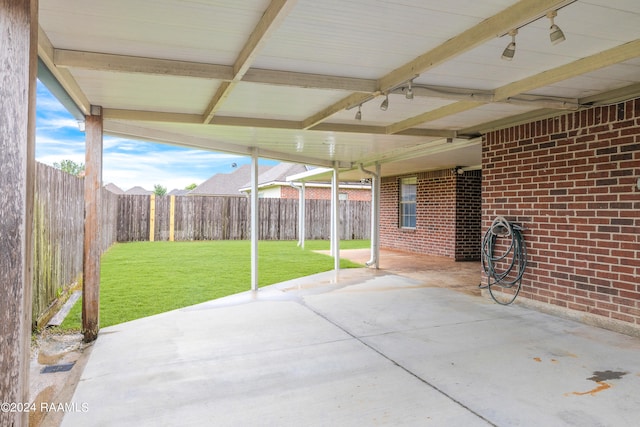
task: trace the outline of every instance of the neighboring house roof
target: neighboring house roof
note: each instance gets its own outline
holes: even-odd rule
[[[114,184],[113,183],[109,183],[104,186],[104,188],[107,190],[115,194],[123,194],[125,193],[124,190],[123,190]]]
[[[251,180],[251,165],[244,165],[229,173],[217,173],[188,193],[188,195],[240,195],[240,188],[247,182]],[[259,175],[267,171],[272,166],[258,166],[258,171]]]
[[[166,195],[173,195],[182,196],[187,194],[191,190],[179,189],[173,189]]]
[[[311,167],[306,165],[283,162],[275,166],[266,172],[258,176],[258,187],[262,188],[278,186],[290,186],[292,181],[287,179],[291,177],[306,175],[316,168],[321,172],[329,169]],[[369,182],[365,183],[361,182],[339,182],[339,188],[349,188],[370,190],[371,186]],[[331,186],[330,180],[326,181],[321,179],[314,181],[307,181],[306,185],[310,187],[322,187]],[[246,192],[251,192],[251,183],[249,182],[242,187],[239,191]]]
[[[290,185],[286,180],[287,176],[297,174],[309,170],[309,167],[301,164],[283,162],[274,166],[265,172],[258,175],[258,186],[263,187],[277,185]],[[249,178],[241,188],[240,191],[251,191],[251,183]]]
[[[123,194],[132,195],[148,195],[153,194],[153,191],[147,190],[139,186],[135,186],[124,192],[126,193]]]

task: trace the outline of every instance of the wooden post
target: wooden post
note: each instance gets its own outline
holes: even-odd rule
[[[171,195],[170,198],[170,212],[169,229],[170,227],[169,234],[169,241],[174,241],[175,237],[175,195]]]
[[[103,127],[102,111],[101,107],[91,106],[91,115],[86,117],[85,129],[86,133],[86,152],[84,186],[85,212],[83,265],[83,303],[82,312],[84,341],[88,342],[96,340],[99,329],[99,299],[100,277],[100,259],[101,253],[100,240],[100,224],[102,173]]]
[[[29,402],[29,371],[31,324],[32,250],[33,200],[34,192],[35,160],[35,106],[37,59],[38,1],[0,0],[0,38],[3,42],[3,47],[0,51],[0,69],[2,73],[0,112],[0,346],[0,401],[10,403]],[[0,426],[28,426],[28,412],[0,411]]]
[[[150,210],[149,231],[149,241],[153,243],[155,236],[155,210],[156,212],[155,206],[156,208],[155,199],[155,194],[151,194],[150,197]]]

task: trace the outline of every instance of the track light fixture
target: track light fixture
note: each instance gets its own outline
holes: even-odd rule
[[[409,80],[407,90],[405,95],[406,99],[410,100],[414,99],[414,95],[412,87],[412,80]]]
[[[514,29],[509,32],[509,34],[512,38],[512,40],[507,46],[504,50],[501,57],[503,60],[510,61],[512,60],[515,54],[516,49],[515,36],[517,35],[518,31],[517,29]]]
[[[358,110],[355,116],[355,120],[361,120],[362,118],[361,107],[361,103],[358,107]]]
[[[385,98],[382,103],[381,102],[380,108],[382,111],[386,111],[388,109],[389,103],[388,94],[389,93],[385,94]]]
[[[546,16],[550,19],[551,23],[550,30],[550,42],[554,45],[566,40],[565,36],[561,29],[554,23],[554,19],[557,15],[557,11],[553,11],[549,12]]]
[[[554,18],[557,17],[558,9],[555,10],[552,10],[543,15],[538,15],[534,17],[529,21],[513,29],[507,33],[512,37],[512,40],[504,50],[501,57],[504,60],[511,61],[514,57],[516,48],[515,37],[518,33],[519,29],[545,16],[552,22],[549,31],[549,38],[553,46],[566,40],[564,33],[554,21]],[[577,1],[578,0],[566,0],[563,6],[564,7]],[[507,34],[500,34],[499,37],[502,37]]]

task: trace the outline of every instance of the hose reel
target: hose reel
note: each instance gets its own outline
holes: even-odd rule
[[[522,235],[523,227],[511,223],[501,216],[497,216],[485,234],[482,243],[482,266],[487,279],[486,285],[478,285],[482,289],[488,289],[490,295],[495,302],[502,305],[507,305],[512,303],[520,292],[522,280],[527,264],[526,244]],[[500,289],[494,289],[496,285]],[[495,295],[498,291],[500,296]]]

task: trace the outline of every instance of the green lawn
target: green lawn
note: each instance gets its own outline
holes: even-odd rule
[[[250,289],[250,241],[201,241],[197,242],[140,242],[115,244],[102,257],[100,295],[100,326],[104,327],[199,303]],[[259,286],[264,286],[333,269],[334,259],[311,251],[329,249],[329,241],[306,241],[304,250],[297,247],[296,242],[286,241],[260,241],[259,246]],[[61,326],[65,330],[79,330],[81,326],[81,301],[77,302]],[[369,241],[341,241],[340,249],[363,248],[369,247]],[[360,265],[341,259],[341,268],[361,267]]]

